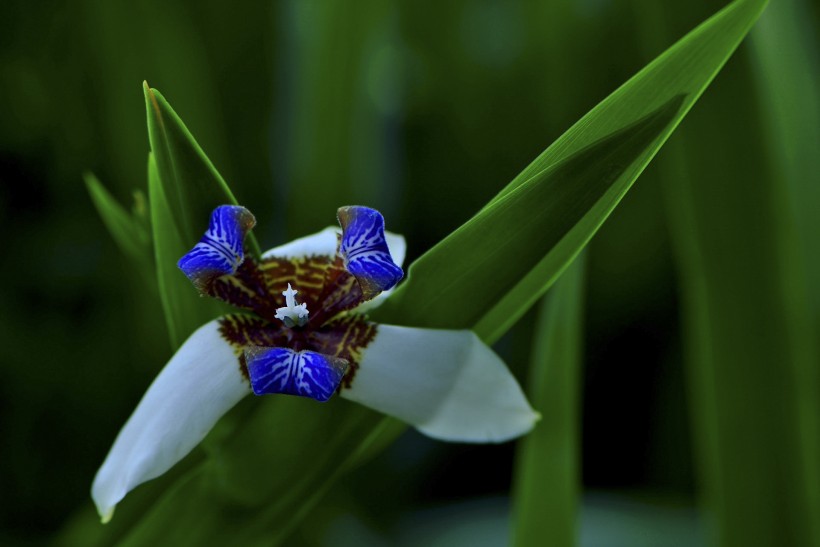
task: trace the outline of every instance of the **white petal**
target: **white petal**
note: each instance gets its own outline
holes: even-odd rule
[[[392,258],[394,263],[399,266],[402,266],[406,257],[406,242],[404,236],[387,231],[385,231],[385,239]]]
[[[104,523],[110,519],[116,505],[127,493],[140,484],[164,473],[191,451],[208,433],[220,417],[251,391],[248,381],[241,374],[236,355],[231,347],[219,334],[217,321],[212,321],[199,329],[189,337],[153,382],[128,421],[120,432],[93,483],[92,496]]]
[[[338,241],[337,237],[341,234],[341,228],[331,226],[317,233],[294,240],[288,243],[271,249],[262,254],[262,258],[298,258],[306,256],[332,256],[336,254]],[[385,239],[394,263],[400,266],[404,263],[407,248],[405,239],[402,235],[385,231]],[[362,313],[375,308],[382,304],[396,288],[381,293],[371,300],[358,307],[356,311]]]
[[[472,442],[502,442],[529,432],[539,417],[530,406],[517,382],[500,358],[471,331],[438,330],[379,325],[376,338],[365,350],[351,387],[342,391],[342,396],[407,422],[429,436],[442,440]]]
[[[337,234],[341,234],[341,229],[337,227],[328,227],[321,231],[311,235],[296,239],[288,243],[271,249],[262,254],[262,258],[268,258],[272,257],[283,258],[298,258],[315,255],[322,256],[335,256],[337,247]]]
[[[286,244],[268,250],[261,257],[266,258],[275,257],[282,258],[296,258],[313,255],[324,256],[335,256],[337,248],[337,236],[341,234],[341,228],[331,226],[317,233],[294,240]],[[406,243],[403,236],[385,230],[385,238],[393,260],[399,267],[403,264],[406,253]]]

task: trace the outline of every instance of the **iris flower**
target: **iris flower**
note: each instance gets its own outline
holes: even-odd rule
[[[333,227],[265,252],[259,260],[246,256],[243,240],[256,221],[245,207],[225,205],[214,210],[206,234],[177,264],[201,294],[222,300],[244,311],[221,317],[202,326],[187,339],[156,378],[114,442],[92,485],[92,496],[104,523],[110,519],[116,506],[131,489],[164,473],[191,451],[226,412],[247,395],[283,394],[307,397],[324,403],[335,394],[407,422],[428,436],[441,440],[470,442],[502,442],[526,433],[538,419],[514,378],[498,356],[471,331],[418,328],[370,323],[365,311],[383,302],[403,276],[402,264],[406,247],[403,237],[385,231],[381,213],[362,206],[341,207],[337,212],[342,234]]]

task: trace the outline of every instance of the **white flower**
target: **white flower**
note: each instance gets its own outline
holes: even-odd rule
[[[259,261],[245,257],[243,239],[256,222],[252,214],[241,206],[220,206],[214,211],[207,233],[178,264],[197,289],[247,311],[208,322],[188,338],[156,378],[115,441],[92,486],[92,496],[104,523],[110,519],[117,503],[133,488],[164,473],[193,449],[225,413],[246,395],[289,394],[325,401],[335,394],[398,418],[436,439],[467,442],[503,442],[528,432],[538,419],[513,376],[496,354],[471,331],[427,329],[370,323],[361,311],[379,305],[401,278],[406,247],[403,237],[384,231],[384,220],[377,211],[363,207],[342,207],[338,215],[342,230],[330,228],[265,252]]]

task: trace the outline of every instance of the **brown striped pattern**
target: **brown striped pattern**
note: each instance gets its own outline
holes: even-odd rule
[[[331,323],[324,328],[311,332],[309,338],[314,351],[333,356],[347,360],[350,364],[340,387],[350,387],[359,365],[364,350],[375,337],[377,332],[377,324],[365,321],[361,315],[355,314],[346,316]]]
[[[356,279],[346,271],[341,258],[315,256],[291,259],[270,258],[258,263],[248,257],[234,275],[221,277],[211,284],[209,294],[232,305],[256,314],[231,314],[220,319],[220,334],[236,349],[242,373],[248,375],[242,352],[246,346],[286,347],[296,351],[309,350],[344,359],[351,362],[341,386],[349,387],[357,369],[363,351],[376,335],[377,326],[366,321],[363,315],[347,313],[365,300]],[[289,282],[298,293],[297,302],[306,303],[310,314],[308,323],[302,327],[288,328],[274,316],[277,308],[285,305],[282,294]]]
[[[265,259],[260,266],[274,299],[277,303],[274,308],[284,305],[284,298],[281,293],[286,289],[289,282],[298,293],[296,298],[299,303],[306,303],[312,319],[314,314],[321,308],[321,296],[324,290],[326,274],[334,266],[331,257],[317,256],[290,259],[272,258]]]

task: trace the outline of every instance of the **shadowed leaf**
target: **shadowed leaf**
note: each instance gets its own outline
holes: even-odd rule
[[[519,441],[515,471],[514,494],[514,545],[525,547],[535,545],[576,545],[579,522],[580,474],[580,389],[585,260],[582,254],[560,277],[541,305],[538,322],[533,337],[534,342],[527,393],[533,406],[543,417],[531,433]]]
[[[200,297],[189,281],[176,265],[181,256],[189,250],[189,246],[184,245],[177,231],[173,216],[162,186],[153,154],[149,154],[148,170],[149,174],[148,179],[149,197],[156,263],[156,272],[160,297],[164,310],[172,348],[177,349],[187,337],[201,325],[221,314],[223,309],[216,301]]]
[[[207,220],[215,207],[224,204],[239,204],[228,186],[179,117],[158,90],[150,88],[146,82],[144,86],[147,114],[148,134],[160,181],[172,214],[171,218],[184,243],[192,245],[197,241],[207,226]],[[261,254],[255,238],[251,232],[246,241],[256,255]]]
[[[83,177],[88,191],[96,208],[109,232],[123,252],[133,260],[143,266],[150,266],[152,262],[151,251],[151,237],[145,226],[123,208],[92,173],[85,173]]]

